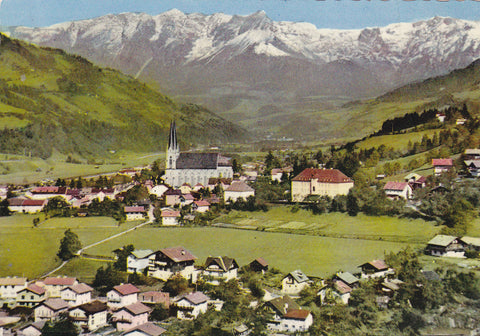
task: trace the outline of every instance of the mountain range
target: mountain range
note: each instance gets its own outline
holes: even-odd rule
[[[185,14],[177,9],[154,16],[142,13],[113,14],[82,21],[66,22],[43,28],[9,27],[10,35],[39,45],[60,48],[70,53],[78,54],[100,65],[118,69],[149,83],[155,83],[165,92],[184,101],[200,103],[230,120],[256,130],[280,131],[278,121],[292,122],[292,113],[336,107],[350,100],[376,96],[406,84],[445,74],[455,69],[466,67],[480,56],[480,22],[438,17],[412,23],[398,23],[379,28],[348,30],[318,29],[310,23],[278,22],[272,20],[262,11],[245,16],[220,14],[206,15],[197,13]]]

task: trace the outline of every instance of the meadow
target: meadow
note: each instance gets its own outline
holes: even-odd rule
[[[84,246],[102,239],[126,229],[139,222],[129,222],[119,226],[115,220],[109,217],[65,218],[53,218],[41,223],[37,228],[33,227],[33,218],[38,216],[18,214],[10,217],[0,217],[0,276],[17,275],[31,278],[40,276],[48,271],[53,269],[61,263],[56,256],[60,242],[65,230],[69,228],[78,235]]]

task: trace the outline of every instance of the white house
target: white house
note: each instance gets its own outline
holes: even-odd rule
[[[115,309],[130,305],[138,301],[138,294],[140,291],[138,288],[131,284],[123,284],[121,285],[115,286],[112,290],[107,293],[107,302],[108,306]]]
[[[148,318],[150,313],[152,309],[145,305],[140,302],[137,302],[132,304],[125,306],[113,313],[112,319],[116,324],[116,329],[119,331],[124,331],[139,326],[148,322]]]
[[[463,258],[465,250],[465,243],[462,242],[462,240],[455,236],[445,235],[437,235],[427,243],[426,253],[433,256],[437,256],[456,257]]]
[[[397,198],[410,199],[412,196],[412,189],[409,183],[405,182],[400,182],[390,181],[385,184],[384,188],[383,188],[387,197],[393,198]]]
[[[233,181],[230,186],[227,187],[224,192],[224,201],[228,201],[235,202],[240,198],[246,199],[251,196],[255,196],[255,190],[246,183],[243,181]]]
[[[174,303],[177,308],[177,319],[193,319],[197,318],[200,313],[204,313],[208,310],[208,305],[209,297],[201,292],[196,292],[178,297],[174,302]]]
[[[434,168],[434,175],[437,176],[443,173],[450,171],[453,167],[453,160],[449,158],[445,159],[441,158],[442,159],[432,159],[432,164]]]
[[[373,260],[373,261],[365,263],[359,266],[362,270],[361,275],[362,278],[375,278],[384,277],[390,274],[394,274],[394,270],[387,265],[384,260]]]
[[[282,281],[282,292],[285,294],[295,295],[300,293],[305,287],[308,287],[310,282],[308,277],[300,270],[296,270],[291,272],[284,277]]]
[[[34,322],[20,328],[19,331],[19,335],[22,336],[39,336],[42,334],[42,330],[46,322],[47,321],[37,321],[39,322]]]
[[[19,291],[17,295],[16,302],[17,306],[34,307],[44,300],[45,300],[46,296],[46,290],[43,288],[34,284],[32,284],[27,287]]]
[[[187,279],[191,279],[195,270],[194,263],[197,258],[191,252],[180,246],[178,247],[166,248],[156,252],[149,256],[149,264],[148,275],[155,278],[163,280],[167,280],[172,276],[178,274]]]
[[[127,206],[123,208],[126,215],[126,219],[127,221],[136,220],[142,220],[145,218],[146,212],[145,208],[142,206]]]
[[[20,291],[27,287],[27,278],[13,277],[5,277],[0,279],[0,298],[5,299],[15,299]]]
[[[181,215],[180,211],[170,210],[163,210],[161,211],[162,225],[167,226],[175,226],[179,224],[179,220],[181,216]]]
[[[61,290],[61,298],[65,301],[71,306],[77,306],[88,303],[92,300],[92,296],[93,288],[84,283],[81,283],[65,288]]]
[[[122,333],[122,336],[159,336],[163,334],[163,333],[167,330],[151,322],[149,322],[144,324],[137,326]]]
[[[154,252],[151,250],[147,249],[145,250],[136,250],[132,252],[131,253],[127,258],[127,272],[130,273],[142,273],[146,267],[147,268],[148,268],[149,260],[149,256]]]
[[[63,300],[59,298],[49,298],[44,301],[34,308],[34,318],[35,322],[45,320],[53,320],[59,317],[62,312],[67,312],[69,307],[68,303]]]
[[[273,318],[267,323],[267,327],[272,330],[276,331],[294,333],[307,331],[313,323],[313,318],[309,310],[303,309],[287,295],[285,296],[276,298],[269,301],[265,304],[273,311]]]
[[[237,278],[237,275],[239,267],[235,259],[224,256],[220,256],[216,257],[208,257],[206,260],[203,272],[203,276],[210,277],[217,279],[223,279],[226,281]]]
[[[48,202],[48,200],[39,200],[27,199],[16,198],[12,199],[9,199],[9,210],[13,212],[24,213],[37,213],[43,210],[43,209]]]
[[[47,291],[47,297],[56,297],[61,298],[61,290],[71,286],[77,285],[78,281],[74,278],[70,277],[48,277],[42,281],[37,282],[38,285],[45,288]]]
[[[354,185],[354,181],[345,175],[340,171],[336,169],[329,169],[307,168],[298,175],[292,179],[291,186],[292,201],[296,202],[300,202],[310,195],[329,196],[333,198],[338,195],[347,195],[349,191]]]
[[[98,301],[94,301],[92,302],[86,303],[73,308],[69,311],[69,315],[72,320],[76,326],[80,329],[85,332],[92,331],[104,326],[107,325],[107,317],[108,307],[105,303]]]
[[[202,213],[209,211],[210,204],[208,201],[202,200],[198,200],[200,201],[194,201],[192,207],[193,210],[197,212]]]

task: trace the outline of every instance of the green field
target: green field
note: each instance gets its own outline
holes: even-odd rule
[[[61,263],[56,258],[60,240],[66,228],[71,228],[79,237],[84,246],[129,228],[139,222],[130,222],[118,226],[116,221],[108,217],[66,218],[51,219],[42,223],[35,229],[32,224],[33,215],[23,215],[19,214],[8,217],[0,217],[0,276],[15,275],[19,276],[23,275],[30,278],[37,277],[54,268]]]
[[[94,247],[86,252],[98,255],[111,255],[111,251],[127,244],[134,244],[135,248],[158,250],[165,247],[184,246],[199,258],[195,264],[199,265],[203,264],[208,256],[224,255],[234,257],[241,267],[259,256],[265,258],[272,266],[287,272],[297,269],[303,270],[307,275],[318,276],[326,276],[341,269],[345,270],[356,271],[356,266],[372,259],[384,257],[384,252],[400,250],[408,244],[381,241],[352,239],[342,239],[325,237],[243,230],[207,227],[201,228],[141,228],[116,239]],[[412,244],[413,248],[419,245]]]
[[[403,134],[386,135],[371,137],[360,142],[356,145],[360,149],[366,149],[383,145],[394,148],[396,150],[406,150],[408,146],[409,141],[413,142],[421,142],[423,136],[426,135],[431,138],[435,133],[439,133],[440,130],[436,129],[427,130],[418,132],[411,132]]]
[[[384,216],[379,217],[367,216],[361,213],[354,217],[349,216],[343,213],[329,213],[315,216],[311,211],[301,209],[294,214],[289,207],[272,207],[268,212],[246,212],[232,211],[228,215],[218,218],[215,222],[220,223],[235,224],[241,226],[259,228],[266,231],[289,232],[312,235],[319,235],[332,237],[355,238],[411,243],[425,243],[440,231],[440,227],[420,219],[408,219]]]

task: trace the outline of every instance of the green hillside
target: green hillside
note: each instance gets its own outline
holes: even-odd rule
[[[65,155],[69,154],[84,158],[107,157],[111,153],[121,150],[144,152],[164,150],[166,145],[168,129],[171,120],[176,120],[180,140],[184,148],[192,146],[242,141],[249,135],[245,130],[196,105],[180,105],[142,83],[117,71],[98,67],[83,58],[67,54],[61,50],[38,47],[0,35],[0,123],[3,127],[0,131],[0,153],[27,154],[43,158],[50,157],[55,150]]]

